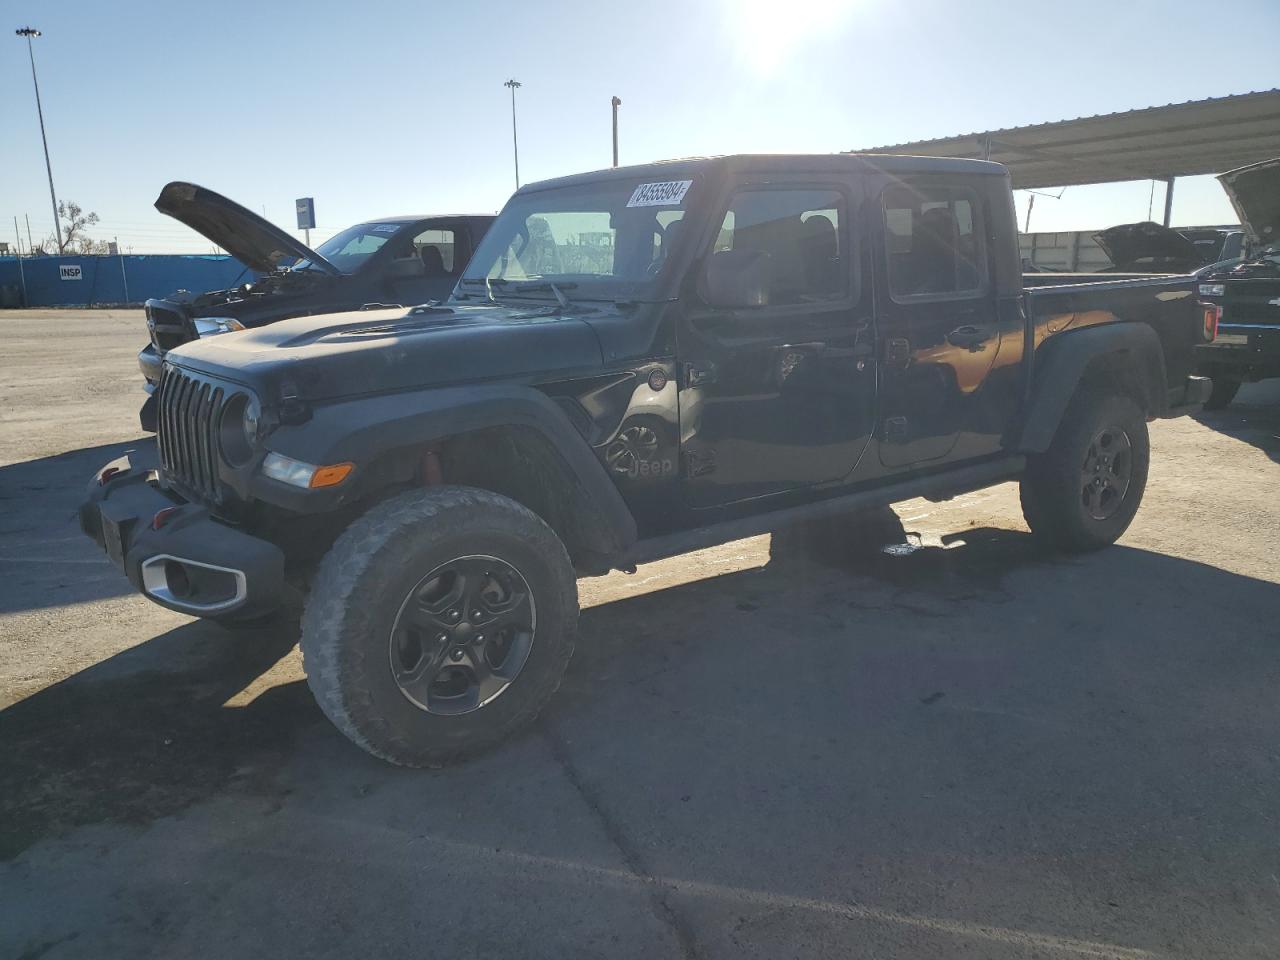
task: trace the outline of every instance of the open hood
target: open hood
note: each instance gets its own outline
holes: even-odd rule
[[[156,209],[198,232],[251,269],[260,273],[271,273],[281,266],[287,266],[304,258],[330,274],[337,275],[341,272],[317,253],[262,217],[217,193],[197,185],[184,182],[171,182],[164,187],[155,203]]]
[[[1158,260],[1165,266],[1177,265],[1189,271],[1203,264],[1203,260],[1192,241],[1177,231],[1150,221],[1114,226],[1093,235],[1093,239],[1104,251],[1116,267],[1123,267],[1144,260]]]
[[[1280,243],[1280,157],[1242,167],[1222,174],[1218,177],[1251,241],[1264,247]]]

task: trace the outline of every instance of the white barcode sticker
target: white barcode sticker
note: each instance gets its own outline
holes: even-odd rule
[[[636,188],[627,204],[627,208],[636,207],[668,205],[677,205],[681,203],[692,182],[691,180],[673,181],[641,184]]]

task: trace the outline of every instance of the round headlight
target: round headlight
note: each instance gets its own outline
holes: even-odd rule
[[[259,439],[260,416],[261,412],[260,405],[256,399],[250,398],[244,405],[241,425],[244,438],[250,450],[256,449]]]
[[[244,393],[237,392],[227,402],[222,411],[219,428],[220,445],[224,459],[231,465],[237,467],[243,466],[251,461],[260,444],[261,420],[261,407],[256,399]]]

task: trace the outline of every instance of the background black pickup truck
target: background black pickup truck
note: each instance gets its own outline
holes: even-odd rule
[[[380,757],[406,764],[438,762],[487,746],[530,721],[556,688],[574,647],[576,578],[812,520],[853,537],[855,513],[915,496],[939,497],[1020,479],[1024,513],[1034,533],[1064,550],[1092,550],[1118,539],[1138,509],[1148,474],[1147,420],[1191,410],[1208,395],[1209,381],[1192,376],[1193,348],[1214,334],[1190,276],[1067,284],[1044,273],[1024,292],[1009,177],[1002,166],[976,161],[846,155],[725,157],[618,169],[525,186],[507,203],[445,305],[297,318],[171,351],[159,390],[158,461],[116,461],[94,478],[80,520],[146,596],[170,608],[233,623],[273,612],[288,582],[308,590],[301,640],[309,682],[324,712],[356,743]]]
[[[1231,171],[1219,177],[1234,206],[1252,246],[1248,255],[1236,261],[1200,273],[1199,295],[1220,309],[1219,335],[1215,342],[1198,347],[1199,368],[1214,381],[1213,393],[1206,405],[1210,409],[1230,405],[1242,383],[1280,376],[1280,158]]]
[[[289,317],[358,309],[369,303],[413,305],[447,299],[464,265],[494,218],[488,215],[427,215],[388,217],[348,227],[313,250],[257,214],[212,191],[190,183],[174,182],[164,188],[154,206],[223,248],[261,277],[233,289],[147,300],[145,307],[149,341],[138,357],[149,395],[158,384],[166,351],[202,336],[261,326]],[[154,430],[154,400],[149,397],[140,416],[144,430]]]

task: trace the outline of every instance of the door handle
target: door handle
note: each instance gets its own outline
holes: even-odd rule
[[[976,351],[995,336],[997,329],[993,326],[981,326],[969,324],[964,324],[951,331],[947,336],[947,342],[954,346]]]

